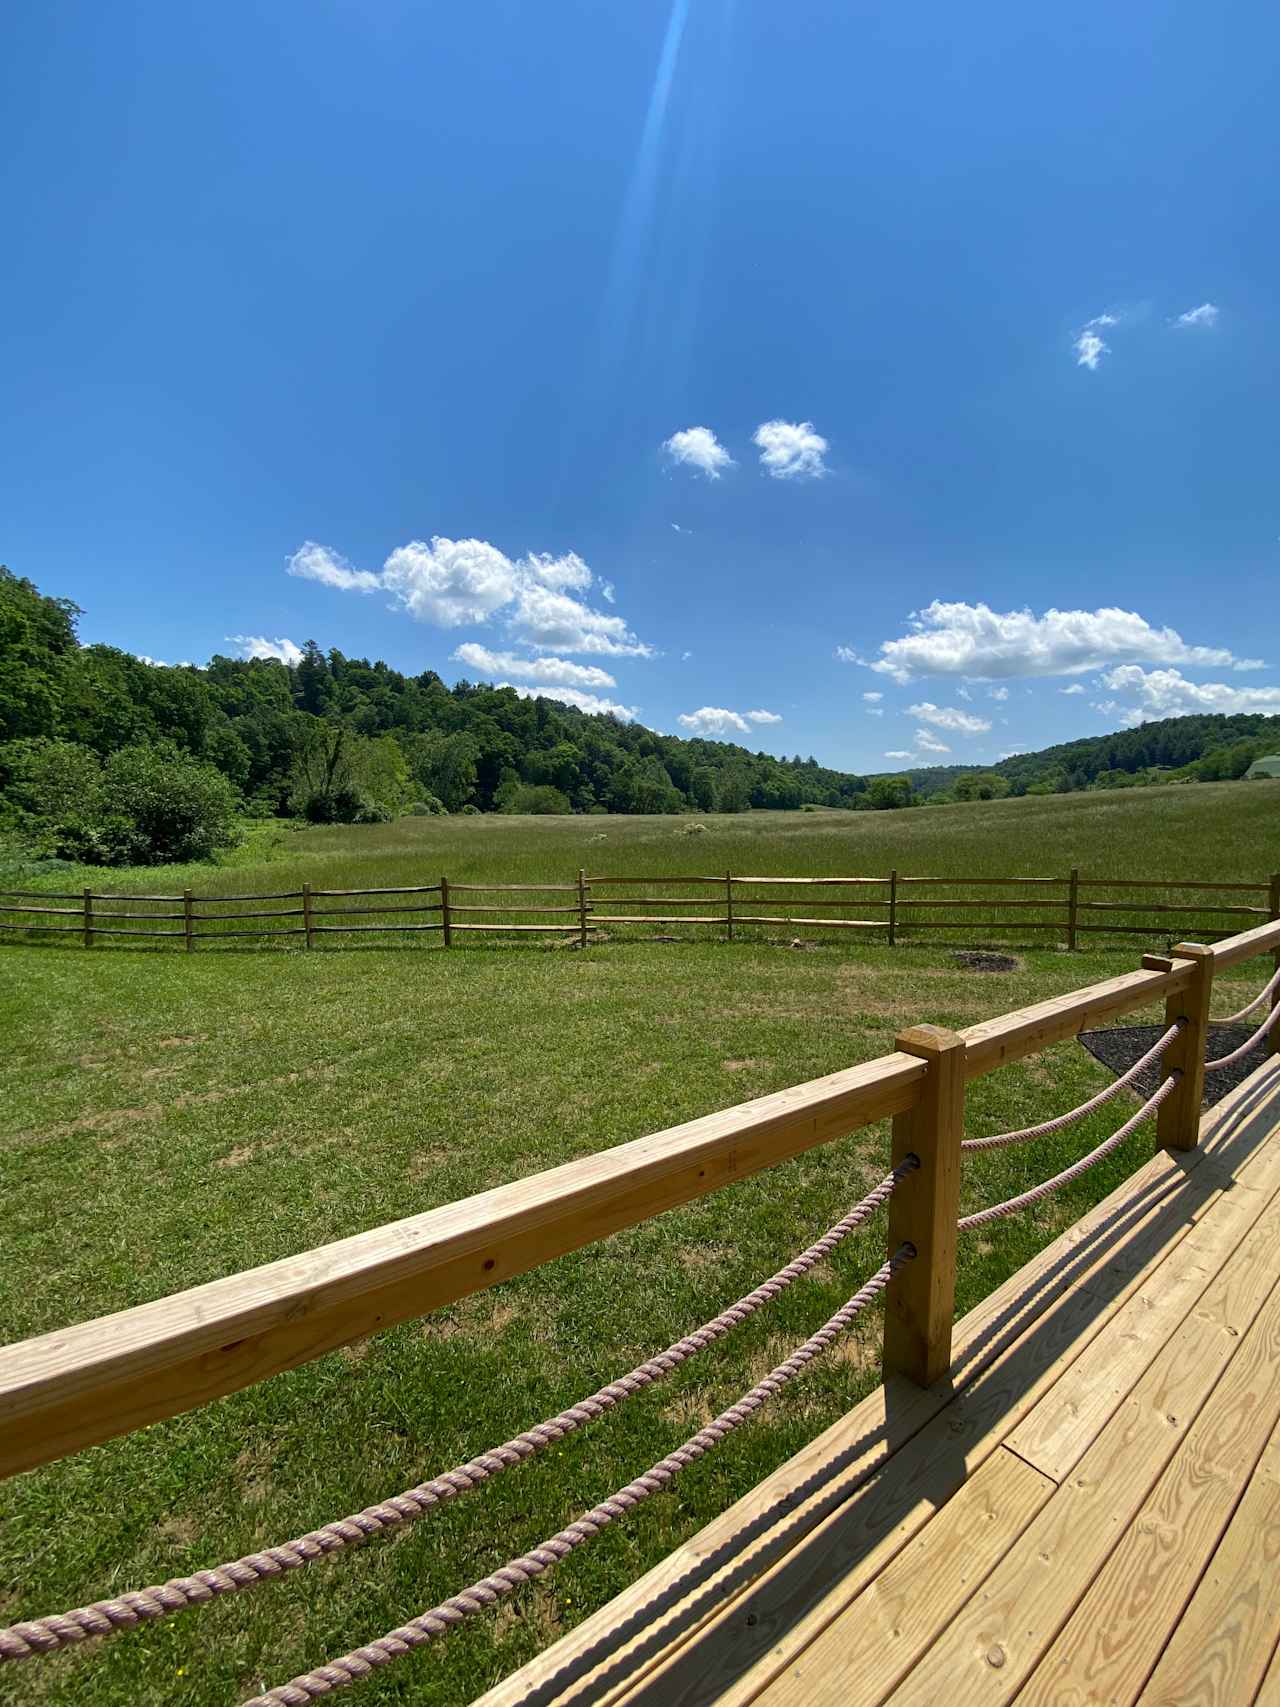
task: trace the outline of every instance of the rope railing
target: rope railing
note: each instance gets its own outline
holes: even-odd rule
[[[900,1182],[920,1165],[913,1155],[904,1159],[837,1223],[772,1276],[697,1329],[585,1399],[462,1465],[378,1504],[322,1526],[296,1538],[188,1576],[0,1629],[0,1661],[14,1661],[51,1653],[91,1638],[111,1635],[256,1586],[426,1515],[429,1511],[522,1462],[675,1371],[690,1358],[707,1349],[835,1252],[848,1236],[887,1203]]]
[[[1175,1070],[1120,1128],[1088,1154],[1058,1174],[1013,1198],[961,1218],[958,1225],[960,1231],[966,1231],[1009,1216],[1045,1198],[1055,1190],[1068,1184],[1102,1161],[1123,1143],[1139,1126],[1149,1119],[1176,1088],[1182,1077],[1180,1070]]]
[[[376,1670],[442,1636],[545,1573],[648,1498],[668,1487],[679,1473],[711,1452],[832,1344],[887,1286],[895,1273],[915,1256],[914,1248],[903,1246],[814,1334],[724,1412],[649,1469],[538,1546],[378,1639],[245,1702],[242,1707],[299,1707],[369,1677]]]
[[[1280,1005],[1270,1011],[1268,1016],[1250,1037],[1227,1055],[1205,1062],[1205,1071],[1211,1071],[1230,1067],[1242,1059],[1258,1046],[1270,1033],[1280,1020]]]
[[[1246,1018],[1260,1006],[1280,988],[1280,964],[1274,974],[1254,998],[1241,1009],[1230,1015],[1215,1020],[1211,1023],[1223,1025],[1236,1023]]]
[[[1065,1113],[1032,1126],[986,1137],[962,1140],[961,1149],[966,1152],[987,1151],[1048,1136],[1065,1129],[1102,1107],[1142,1075],[1145,1069],[1159,1059],[1186,1025],[1185,1019],[1179,1019],[1164,1032],[1154,1045],[1120,1076],[1084,1103]]]

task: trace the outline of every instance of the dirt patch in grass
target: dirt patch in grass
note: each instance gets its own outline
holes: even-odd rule
[[[952,958],[956,964],[966,970],[988,973],[1009,972],[1018,970],[1021,963],[1015,956],[989,951],[975,951],[956,951]]]

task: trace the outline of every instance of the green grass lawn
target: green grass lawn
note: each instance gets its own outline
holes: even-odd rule
[[[941,942],[889,948],[806,933],[806,951],[767,941],[616,942],[578,954],[473,939],[464,953],[391,947],[199,953],[23,944],[0,953],[0,1160],[6,1208],[0,1308],[12,1339],[134,1304],[402,1216],[885,1052],[902,1026],[926,1020],[956,1027],[1135,966],[1140,947],[1109,944],[1070,956],[1048,943],[1018,949],[1019,970],[992,976],[961,971]],[[889,1134],[876,1126],[418,1322],[0,1487],[0,1616],[7,1622],[158,1581],[297,1534],[445,1469],[560,1408],[710,1316],[817,1236],[884,1171]],[[226,868],[111,875],[112,886],[220,891],[453,880],[565,880],[581,866],[659,874],[704,868],[785,872],[1056,872],[1257,878],[1279,863],[1274,791],[1222,785],[871,815],[794,814],[711,820],[692,838],[685,820],[416,820],[366,829],[271,833],[278,845]],[[600,1424],[401,1533],[271,1585],[81,1651],[0,1671],[3,1703],[231,1703],[386,1630],[532,1545],[680,1442],[815,1328],[882,1259],[882,1221],[725,1342]],[[763,1416],[528,1593],[362,1687],[368,1702],[465,1702],[594,1608],[812,1437],[878,1381],[879,1311]],[[965,1239],[958,1302],[966,1309],[1138,1164],[1153,1143],[1149,1128],[1060,1198]],[[1072,1043],[971,1086],[969,1130],[989,1132],[1067,1108],[1108,1081],[1104,1069]],[[977,1159],[966,1173],[966,1209],[1006,1196],[1057,1170],[1113,1129],[1132,1105],[1124,1099],[1058,1139]],[[1225,978],[1214,1007],[1236,1006],[1264,975],[1258,962]]]

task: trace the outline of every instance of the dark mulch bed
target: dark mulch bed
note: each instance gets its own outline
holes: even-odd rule
[[[988,973],[1018,970],[1019,962],[1017,958],[1010,955],[986,951],[959,951],[953,954],[953,961],[964,969]]]
[[[1118,1077],[1136,1062],[1157,1040],[1164,1028],[1150,1025],[1089,1030],[1079,1033],[1079,1042],[1098,1060]],[[1202,1107],[1210,1108],[1248,1076],[1265,1059],[1266,1043],[1264,1038],[1243,1059],[1231,1066],[1206,1073]],[[1245,1023],[1211,1024],[1208,1028],[1207,1058],[1212,1059],[1228,1054],[1245,1041],[1254,1028]],[[1143,1101],[1155,1092],[1163,1076],[1160,1064],[1156,1063],[1143,1071],[1130,1087]]]

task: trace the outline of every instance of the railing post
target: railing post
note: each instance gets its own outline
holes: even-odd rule
[[[186,951],[191,953],[194,947],[193,938],[193,898],[191,889],[184,889],[183,894],[183,921]]]
[[[725,880],[726,890],[726,913],[727,941],[733,943],[734,936],[732,878],[730,873],[726,872]]]
[[[1184,943],[1171,948],[1171,958],[1192,960],[1194,969],[1192,981],[1184,993],[1172,992],[1166,1000],[1165,1026],[1183,1018],[1187,1023],[1162,1058],[1165,1072],[1180,1068],[1183,1079],[1157,1111],[1157,1139],[1160,1146],[1173,1151],[1190,1151],[1198,1146],[1204,1081],[1204,1067],[1214,967],[1213,950],[1200,944]]]
[[[93,936],[92,921],[92,894],[90,889],[86,887],[83,891],[83,912],[84,916],[83,929],[83,946],[87,949],[92,947]]]
[[[1078,920],[1078,906],[1079,868],[1072,868],[1069,877],[1067,936],[1067,946],[1069,951],[1074,951],[1077,946]]]
[[[965,1042],[957,1033],[928,1024],[909,1028],[896,1038],[895,1048],[925,1060],[928,1068],[915,1107],[893,1118],[892,1155],[895,1166],[913,1152],[921,1165],[905,1176],[889,1202],[889,1252],[909,1242],[916,1256],[897,1273],[886,1292],[884,1374],[897,1373],[924,1387],[944,1378],[950,1368],[952,1327],[954,1318],[958,1212],[961,1171],[965,1076]]]
[[[305,945],[308,950],[314,948],[314,929],[312,919],[312,909],[311,886],[310,882],[304,882],[302,886],[302,896],[305,937]]]
[[[890,877],[888,927],[888,946],[894,946],[896,941],[896,903],[898,874],[896,868],[891,870]]]
[[[587,889],[585,868],[579,868],[578,875],[578,886],[580,929],[580,946],[584,951],[588,945]]]
[[[448,948],[452,946],[451,922],[449,896],[449,885],[447,877],[442,875],[440,885],[443,947]]]

